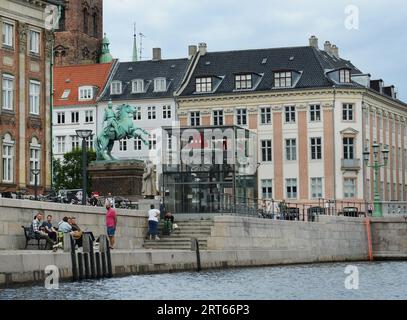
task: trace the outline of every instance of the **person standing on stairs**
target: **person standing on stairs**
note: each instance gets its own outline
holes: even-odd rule
[[[152,203],[148,212],[148,219],[149,233],[149,237],[151,241],[153,236],[155,240],[160,240],[160,238],[158,236],[158,223],[160,216],[160,212],[157,208],[156,210],[155,207]]]

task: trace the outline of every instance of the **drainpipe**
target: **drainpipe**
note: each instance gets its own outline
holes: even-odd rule
[[[335,213],[336,211],[336,202],[337,198],[336,193],[336,149],[334,146],[333,151],[334,152],[333,159],[334,172],[335,172],[333,179],[334,179],[334,196],[333,198],[335,206]],[[336,88],[334,84],[333,87],[333,124],[332,122],[333,130],[333,141],[335,147],[335,113],[336,95]]]
[[[362,94],[362,152],[364,152],[364,148],[363,147],[366,140],[366,134],[365,130],[366,126],[364,113],[365,113],[364,107],[365,105],[364,101],[365,93],[364,91]],[[363,155],[362,158],[362,177],[363,181],[362,186],[363,184],[363,199],[365,199],[365,210],[367,213],[367,195],[365,185],[364,187],[366,180],[366,172],[365,163],[363,160]]]

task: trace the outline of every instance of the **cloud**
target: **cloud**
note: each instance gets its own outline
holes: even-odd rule
[[[327,39],[339,47],[341,56],[351,61],[363,71],[383,80],[388,84],[395,84],[401,97],[407,100],[407,81],[404,76],[407,72],[407,65],[404,61],[405,51],[407,47],[407,37],[405,33],[405,18],[407,14],[407,7],[402,0],[390,0],[383,2],[363,0],[344,1],[300,0],[253,0],[249,1],[215,0],[104,0],[104,27],[111,41],[111,53],[123,61],[131,60],[133,41],[133,23],[137,22],[137,30],[147,36],[143,40],[143,59],[150,59],[152,47],[162,47],[164,58],[186,57],[188,45],[205,41],[208,45],[208,50],[213,51],[307,45],[309,36],[314,34],[320,39],[320,48]],[[346,30],[345,25],[346,14],[344,9],[351,4],[359,8],[359,30]]]

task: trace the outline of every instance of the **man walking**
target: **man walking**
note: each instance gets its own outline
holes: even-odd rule
[[[160,238],[158,236],[158,223],[160,215],[160,212],[157,208],[156,210],[153,204],[151,204],[150,209],[148,212],[148,217],[149,233],[150,241],[154,236],[155,240],[160,240]]]
[[[111,202],[107,200],[105,205],[107,210],[106,217],[107,234],[109,238],[110,248],[110,249],[114,249],[115,241],[115,233],[117,225],[117,215],[115,210],[112,206]]]

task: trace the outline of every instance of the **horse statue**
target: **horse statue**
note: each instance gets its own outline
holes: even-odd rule
[[[133,138],[140,138],[146,146],[148,142],[143,138],[141,134],[148,135],[148,132],[135,126],[134,121],[134,114],[136,111],[136,107],[125,104],[118,106],[116,112],[114,111],[112,102],[110,101],[104,117],[104,123],[106,120],[106,124],[96,140],[96,152],[98,161],[112,161],[116,160],[111,153],[115,141],[118,140]]]

